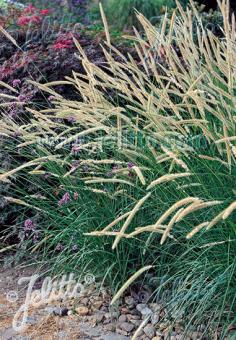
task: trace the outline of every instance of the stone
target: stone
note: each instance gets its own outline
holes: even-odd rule
[[[116,331],[117,333],[125,336],[128,336],[128,332],[125,331],[121,329],[117,328]]]
[[[118,321],[122,323],[122,322],[126,322],[127,320],[127,316],[124,314],[123,314],[119,316]]]
[[[125,297],[125,302],[130,308],[130,306],[133,307],[135,302],[134,298],[130,296],[126,296],[128,297]]]
[[[89,301],[89,299],[88,298],[84,298],[80,301],[83,305],[87,306]]]
[[[116,327],[115,327],[114,323],[108,323],[110,324],[106,324],[104,327],[107,331],[111,331],[111,332],[115,331]]]
[[[127,336],[119,335],[115,333],[110,333],[109,335],[105,335],[101,338],[99,339],[102,340],[128,340],[129,338]]]
[[[155,335],[155,328],[151,325],[147,324],[149,325],[145,326],[143,330],[144,332],[149,338],[153,338]]]
[[[101,301],[97,300],[99,301],[94,301],[93,304],[93,308],[98,309],[100,309],[103,303],[103,301]]]
[[[119,324],[119,328],[128,333],[132,331],[134,329],[134,325],[131,323],[125,322],[123,322]]]
[[[134,327],[139,327],[139,326],[142,322],[142,320],[131,319],[130,322],[131,323],[134,325],[136,326]]]
[[[128,308],[124,307],[121,308],[121,312],[122,314],[126,314],[130,313],[130,310]]]
[[[77,307],[76,310],[77,314],[81,316],[83,316],[88,315],[89,311],[89,309],[88,308],[84,306],[79,306],[81,307]]]
[[[147,304],[137,304],[136,309],[140,312],[145,308],[147,307]]]
[[[64,307],[46,307],[45,310],[51,315],[61,316],[62,317],[68,315],[68,310],[69,312],[68,308]]]
[[[152,325],[156,326],[155,325],[159,322],[160,317],[159,313],[153,313],[151,316],[151,321]]]
[[[115,333],[111,333],[108,335],[104,335],[101,340],[128,340],[129,338],[127,336],[119,335]]]
[[[142,317],[145,318],[150,315],[152,314],[152,310],[147,307],[145,307],[145,308],[141,310]]]
[[[104,318],[104,314],[100,313],[96,313],[94,316],[94,321],[97,323],[101,323],[102,322]]]
[[[128,314],[126,315],[129,321],[134,320],[140,320],[140,316],[138,315]]]
[[[160,304],[156,303],[151,303],[150,302],[149,307],[153,312],[157,312],[161,310],[162,308],[162,306]]]

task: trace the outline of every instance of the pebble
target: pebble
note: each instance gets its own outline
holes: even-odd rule
[[[79,306],[81,307],[77,307],[76,310],[77,314],[81,316],[83,316],[88,315],[89,311],[89,309],[88,308],[84,306]]]
[[[152,325],[149,325],[145,326],[143,330],[144,330],[144,332],[149,338],[153,338],[155,335],[155,329]]]
[[[102,322],[104,318],[104,314],[100,313],[98,313],[94,315],[94,320],[97,324],[98,323]]]
[[[100,309],[101,305],[102,307],[103,302],[101,301],[94,301],[93,304],[93,308],[98,309]]]
[[[133,319],[129,321],[131,322],[131,323],[137,327],[139,327],[139,326],[142,322],[142,320],[137,320]]]
[[[111,331],[111,332],[115,331],[116,328],[114,324],[113,323],[109,323],[109,324],[104,325],[104,327],[107,331]]]
[[[60,316],[62,317],[68,315],[68,308],[64,307],[47,307],[45,310],[50,314],[57,315],[55,316]]]
[[[156,303],[150,303],[149,305],[150,309],[154,312],[157,312],[161,310],[162,308],[162,306],[160,304]]]
[[[87,298],[83,298],[81,301],[82,304],[86,306],[88,305],[89,299]]]
[[[114,312],[116,311],[112,312],[105,313],[105,318],[108,319],[117,319],[120,315],[120,313],[118,312]]]
[[[121,329],[117,328],[116,331],[117,333],[125,336],[128,336],[128,332],[125,331]]]
[[[147,307],[147,304],[137,304],[136,309],[140,312],[145,308]]]
[[[121,313],[125,314],[130,313],[130,310],[128,308],[124,307],[121,308]]]
[[[140,316],[138,315],[128,314],[126,315],[129,321],[134,320],[140,320]]]
[[[152,310],[147,307],[145,307],[145,308],[141,310],[141,315],[142,313],[143,318],[147,317],[147,316],[152,314]]]
[[[126,322],[127,320],[127,316],[125,314],[121,314],[123,315],[120,315],[118,321],[121,322]]]
[[[125,298],[125,302],[128,306],[132,308],[133,306],[134,308],[134,305],[135,301],[133,297],[129,296],[128,296],[126,297]]]
[[[131,323],[125,322],[123,322],[119,324],[119,328],[123,330],[124,331],[129,333],[130,332],[134,329],[134,325]]]
[[[160,317],[159,313],[153,313],[151,316],[151,321],[152,325],[156,325],[159,321]]]

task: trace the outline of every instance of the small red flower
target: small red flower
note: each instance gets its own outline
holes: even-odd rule
[[[49,9],[44,9],[40,11],[40,14],[43,15],[47,15],[51,12],[50,11]]]
[[[37,8],[31,4],[30,4],[25,8],[24,13],[27,14],[34,14],[36,12]]]
[[[32,16],[30,19],[30,23],[39,24],[42,20],[42,19],[39,15],[34,15],[36,16]]]
[[[19,16],[18,22],[17,20],[18,25],[23,26],[28,25],[30,22],[30,17],[25,16],[21,16],[20,18]]]

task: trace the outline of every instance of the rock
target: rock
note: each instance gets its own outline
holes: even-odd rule
[[[81,316],[83,316],[88,315],[89,311],[89,309],[88,308],[84,306],[79,306],[81,307],[77,307],[76,310],[77,314]]]
[[[128,297],[125,297],[125,302],[128,306],[132,308],[134,305],[135,301],[133,297],[129,296],[126,296]]]
[[[160,304],[156,303],[151,303],[150,302],[149,307],[153,312],[157,312],[161,310],[162,308],[162,306]]]
[[[89,301],[89,299],[88,298],[84,298],[80,301],[83,305],[87,306]]]
[[[130,313],[129,309],[125,307],[122,307],[121,310],[122,315],[123,314],[127,314]]]
[[[140,316],[138,315],[128,314],[126,315],[129,321],[134,320],[140,320]]]
[[[71,310],[68,311],[68,316],[69,316],[73,315],[73,311]]]
[[[143,328],[145,329],[143,329],[145,334],[150,338],[153,338],[155,335],[155,328],[151,325],[148,324],[148,325]]]
[[[141,313],[143,317],[145,317],[153,313],[151,309],[149,308],[148,308],[147,304],[138,304],[136,307],[137,310]]]
[[[109,309],[108,306],[103,305],[100,309],[100,310],[104,312],[108,312]]]
[[[104,318],[104,314],[100,313],[98,313],[94,315],[94,319],[95,323],[101,323],[102,322]]]
[[[119,316],[118,321],[122,323],[127,321],[127,316],[124,314],[123,314]]]
[[[136,309],[140,312],[145,308],[147,307],[147,304],[137,304]]]
[[[164,330],[168,325],[167,324],[163,322],[164,323],[160,323],[158,326],[159,331],[160,330]]]
[[[98,310],[100,309],[103,303],[102,301],[95,301],[92,303],[92,307],[93,311]]]
[[[125,322],[123,322],[119,324],[119,328],[123,330],[124,331],[128,332],[128,333],[132,331],[134,329],[134,325],[131,323]]]
[[[128,340],[129,338],[127,336],[119,335],[115,333],[111,333],[108,335],[104,335],[101,340]]]
[[[120,314],[119,312],[114,312],[116,311],[113,312],[105,313],[105,318],[107,319],[111,319],[118,318]]]
[[[111,332],[115,331],[116,327],[115,327],[114,323],[110,323],[104,326],[104,327],[107,331],[111,331]]]
[[[51,315],[61,316],[62,317],[68,315],[68,310],[69,312],[68,308],[64,307],[46,307],[45,310]]]
[[[151,321],[152,325],[156,326],[155,325],[159,322],[160,317],[159,313],[153,313],[151,316]]]
[[[151,308],[150,310],[147,306],[146,308],[142,309],[141,312],[143,318],[145,318],[150,315],[152,314]]]
[[[142,322],[142,320],[139,320],[132,319],[131,318],[130,323],[132,323],[137,329],[139,326]]]
[[[116,329],[116,333],[126,336],[128,336],[128,332],[125,331],[121,329],[117,328]]]

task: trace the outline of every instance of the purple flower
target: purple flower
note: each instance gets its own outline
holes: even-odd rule
[[[27,219],[26,221],[25,219],[24,226],[24,230],[25,232],[34,230],[35,229],[35,225],[31,219]]]
[[[74,116],[71,116],[67,117],[68,122],[73,123],[77,122],[76,121],[76,118]]]
[[[69,202],[71,198],[69,193],[67,191],[63,196],[62,198],[58,203],[59,206],[61,206],[68,203]]]
[[[52,95],[48,97],[49,102],[50,101],[52,101],[56,98]]]
[[[135,164],[131,162],[130,161],[127,165],[128,168],[131,169],[135,166]]]
[[[73,193],[74,200],[77,200],[79,196],[78,193],[79,192],[74,192],[74,195]]]
[[[25,102],[27,100],[27,96],[23,94],[22,94],[18,96],[18,100],[21,102]]]
[[[113,172],[119,169],[119,166],[117,165],[113,165],[112,170]]]
[[[78,145],[74,144],[73,145],[71,151],[73,153],[78,153],[80,151],[80,147]]]
[[[12,83],[13,87],[16,87],[21,84],[21,80],[19,79],[14,79]]]
[[[64,248],[64,246],[60,243],[58,243],[55,249],[57,251],[62,251]]]

